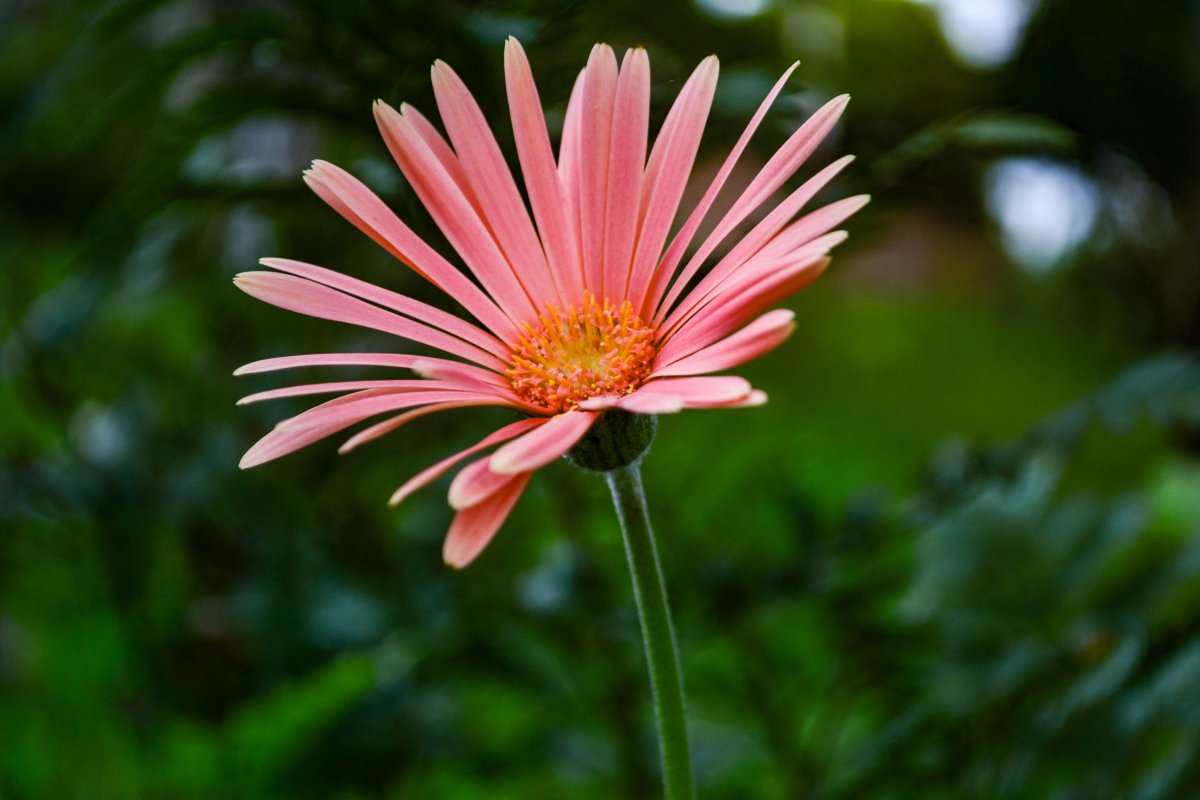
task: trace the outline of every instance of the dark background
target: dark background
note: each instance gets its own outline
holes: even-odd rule
[[[0,798],[651,798],[657,793],[657,757],[637,629],[618,530],[601,481],[558,463],[540,473],[491,549],[461,574],[442,566],[439,547],[450,518],[442,482],[392,511],[383,501],[402,480],[506,419],[495,411],[437,416],[340,460],[333,440],[244,474],[238,456],[296,404],[232,405],[274,377],[231,378],[236,365],[271,355],[395,346],[366,332],[295,316],[244,297],[229,281],[265,254],[306,259],[438,302],[429,289],[307,192],[298,174],[316,156],[356,172],[421,233],[440,241],[373,129],[373,98],[434,111],[427,66],[445,58],[475,91],[512,157],[503,98],[502,40],[514,33],[528,50],[553,127],[592,42],[649,48],[656,121],[699,59],[717,52],[723,77],[696,173],[711,174],[772,82],[796,57],[804,62],[755,140],[749,160],[761,163],[808,112],[841,91],[854,98],[834,138],[802,176],[847,151],[860,157],[832,192],[874,194],[826,277],[792,301],[800,327],[788,345],[742,371],[773,396],[766,408],[665,417],[644,470],[673,599],[685,665],[702,798],[1188,798],[1200,796],[1200,187],[1200,4],[1191,0],[737,0],[538,3],[6,0],[0,10]]]

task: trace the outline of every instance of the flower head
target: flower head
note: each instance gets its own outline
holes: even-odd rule
[[[556,157],[526,56],[514,38],[504,52],[508,99],[525,193],[524,198],[481,111],[460,78],[441,61],[431,71],[445,137],[413,107],[375,103],[375,119],[398,166],[465,266],[466,273],[420,239],[379,198],[346,171],[320,160],[304,175],[307,183],[330,206],[410,268],[454,299],[475,319],[469,321],[398,293],[317,266],[285,259],[262,259],[268,270],[240,274],[235,285],[258,299],[303,314],[379,330],[441,352],[437,357],[396,352],[288,356],[253,362],[236,374],[318,365],[365,365],[412,370],[417,378],[307,384],[253,394],[240,402],[335,392],[338,396],[282,422],[245,453],[241,467],[257,466],[372,418],[392,414],[354,434],[340,449],[344,452],[429,413],[473,406],[500,406],[525,416],[420,473],[394,492],[393,504],[475,455],[482,456],[458,472],[449,489],[449,502],[457,511],[443,550],[448,564],[465,567],[486,546],[516,503],[532,472],[570,451],[608,409],[651,415],[688,409],[761,405],[767,397],[739,376],[717,375],[783,343],[794,327],[790,310],[766,310],[818,277],[844,233],[830,232],[866,202],[865,196],[841,200],[797,218],[800,211],[851,159],[832,162],[772,208],[741,238],[730,243],[731,233],[772,198],[833,128],[848,99],[840,96],[819,109],[766,163],[685,262],[684,257],[751,137],[792,72],[790,68],[767,96],[695,207],[670,237],[716,87],[717,58],[703,60],[680,91],[651,148],[648,135],[650,72],[645,50],[628,50],[619,66],[611,47],[596,45],[568,102],[561,142]],[[701,269],[722,244],[727,248],[702,277]]]
[[[568,307],[564,312],[551,305],[533,325],[524,323],[524,332],[514,346],[511,366],[506,372],[518,394],[535,404],[557,413],[573,410],[582,402],[597,397],[627,395],[639,387],[651,371],[656,352],[654,330],[640,319],[627,299],[617,307],[607,300],[602,304],[586,293],[581,308]]]

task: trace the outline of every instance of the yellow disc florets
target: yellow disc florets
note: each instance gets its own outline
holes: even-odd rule
[[[518,394],[533,403],[556,412],[571,410],[584,400],[598,396],[627,394],[637,388],[649,372],[655,356],[654,331],[642,322],[627,300],[618,308],[607,302],[599,303],[589,293],[580,310],[570,306],[564,311],[551,306],[539,318],[537,325],[523,325],[525,333],[512,349],[514,354],[507,374]]]

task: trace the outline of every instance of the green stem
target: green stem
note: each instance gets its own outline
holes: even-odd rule
[[[639,468],[636,461],[632,464],[605,472],[621,522],[648,663],[662,762],[666,800],[694,800],[695,796],[685,712],[685,702],[680,661],[668,604],[666,589],[651,527]]]

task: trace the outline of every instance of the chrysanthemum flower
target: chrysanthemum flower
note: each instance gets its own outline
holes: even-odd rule
[[[828,252],[846,236],[833,230],[867,201],[853,196],[797,218],[799,211],[852,159],[843,157],[821,170],[763,215],[760,211],[834,127],[848,99],[839,96],[814,113],[760,170],[685,261],[704,219],[793,68],[774,85],[703,195],[674,235],[670,237],[718,82],[717,58],[704,59],[683,86],[653,144],[648,141],[650,66],[644,49],[628,49],[619,65],[611,47],[596,45],[571,94],[556,159],[527,58],[514,38],[505,49],[505,74],[513,130],[525,191],[524,198],[479,107],[454,70],[438,61],[431,72],[446,138],[416,108],[375,103],[375,118],[398,166],[469,272],[460,269],[424,242],[360,181],[332,164],[316,161],[304,179],[321,198],[390,253],[459,303],[472,321],[323,267],[275,257],[261,260],[270,270],[239,274],[235,285],[258,299],[302,314],[376,329],[442,352],[438,357],[405,353],[334,353],[273,358],[243,366],[237,374],[319,365],[364,365],[408,369],[420,377],[307,384],[253,394],[240,402],[325,393],[340,395],[282,422],[244,455],[242,468],[263,464],[378,415],[398,413],[355,433],[341,448],[342,453],[430,413],[473,406],[507,407],[525,416],[425,470],[395,490],[393,505],[473,456],[498,448],[463,468],[450,484],[449,503],[457,512],[444,545],[445,560],[456,568],[469,564],[492,539],[536,470],[570,451],[608,409],[651,416],[688,409],[762,405],[767,397],[739,376],[717,375],[779,346],[794,328],[792,311],[766,310],[814,280],[828,264]],[[726,241],[756,211],[762,216],[736,243]],[[701,269],[723,245],[723,255],[701,276]]]

